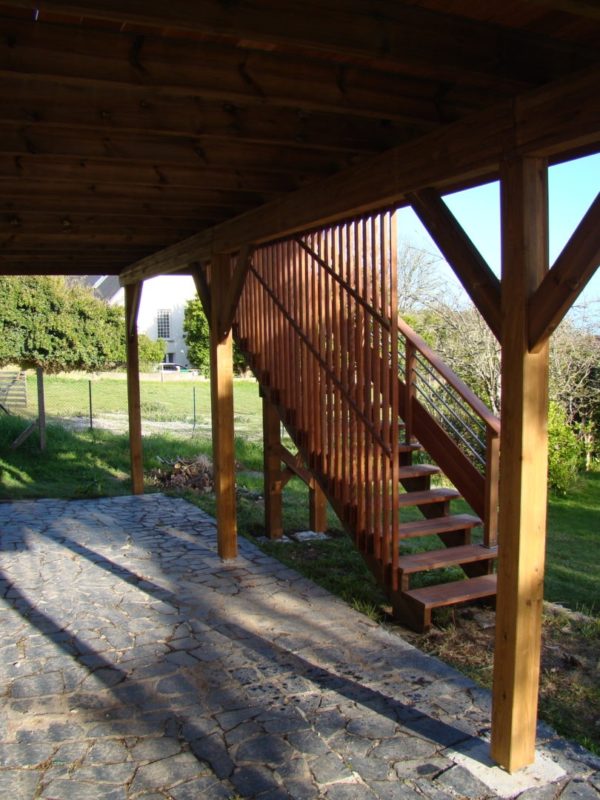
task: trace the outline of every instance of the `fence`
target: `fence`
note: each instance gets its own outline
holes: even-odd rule
[[[127,387],[125,376],[121,374],[105,374],[98,376],[84,376],[46,375],[44,381],[46,420],[49,425],[56,424],[73,431],[105,430],[120,434],[128,432]],[[156,375],[142,375],[140,384],[143,435],[164,434],[186,438],[211,435],[210,388],[209,382],[199,377],[185,374],[168,375],[162,380]],[[260,401],[254,380],[240,379],[236,384],[236,434],[247,439],[260,440],[262,435]],[[20,415],[33,421],[37,416],[37,395],[35,374],[27,375],[27,402],[14,411]]]

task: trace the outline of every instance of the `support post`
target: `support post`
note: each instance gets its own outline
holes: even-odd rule
[[[125,285],[126,337],[127,363],[127,381],[130,455],[132,490],[133,494],[144,494],[142,436],[138,347],[137,318],[141,296],[142,283]]]
[[[502,437],[500,461],[498,585],[492,723],[492,758],[512,773],[534,760],[540,661],[547,494],[548,343],[535,353],[529,351],[528,302],[542,281],[548,268],[547,241],[547,170],[545,160],[515,155],[502,166],[501,195],[502,207]]]
[[[213,257],[211,264],[211,279],[210,283],[211,303],[210,343],[213,464],[215,486],[218,545],[218,551],[221,558],[229,559],[237,557],[237,534],[235,480],[233,386],[233,366],[232,335],[231,328],[226,332],[221,332],[222,307],[227,296],[229,280],[229,257],[220,255]]]
[[[324,493],[315,480],[309,490],[309,526],[312,531],[321,533],[327,531],[327,499]]]
[[[280,539],[283,535],[282,512],[282,492],[283,488],[280,451],[281,447],[280,432],[280,419],[276,409],[264,395],[262,400],[263,408],[263,433],[264,455],[264,492],[265,514],[265,533],[271,539]]]

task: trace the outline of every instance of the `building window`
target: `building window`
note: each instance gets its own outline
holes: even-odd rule
[[[170,311],[165,309],[157,311],[157,338],[162,339],[170,339]]]

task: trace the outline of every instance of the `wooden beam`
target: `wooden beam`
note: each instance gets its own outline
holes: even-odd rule
[[[211,311],[212,319],[210,333],[211,353],[211,398],[214,482],[215,482],[218,551],[221,558],[228,559],[235,558],[237,554],[237,533],[235,479],[233,392],[233,371],[232,334],[230,329],[225,338],[219,337],[219,320],[223,303],[227,292],[229,276],[228,268],[229,256],[215,256],[211,265]]]
[[[526,0],[544,7],[563,11],[570,14],[597,20],[600,20],[600,7],[595,0]]]
[[[281,470],[281,460],[279,454],[281,448],[280,431],[281,422],[277,410],[263,394],[262,404],[263,408],[264,491],[265,519],[265,533],[269,539],[281,539],[283,535],[282,506],[282,492],[283,486]]]
[[[530,300],[529,313],[529,346],[532,351],[537,351],[554,331],[595,272],[600,264],[600,197],[599,193],[579,224],[572,236],[556,260],[552,268]]]
[[[471,240],[444,202],[438,192],[433,189],[425,189],[407,197],[415,212],[435,242],[495,336],[499,339],[501,334],[501,316],[500,309],[501,301],[500,282]]]
[[[315,480],[313,484],[309,489],[309,522],[310,530],[317,532],[325,532],[327,529],[327,498],[321,488]]]
[[[516,137],[521,153],[551,155],[560,152],[567,156],[571,147],[579,151],[585,143],[591,150],[600,147],[600,108],[596,100],[600,67],[550,86],[530,92],[510,102],[502,103],[489,110],[472,115],[409,143],[399,146],[324,180],[306,187],[204,232],[132,265],[122,273],[122,281],[126,283],[159,274],[175,260],[182,264],[209,257],[212,252],[232,252],[248,241],[258,243],[403,202],[408,194],[430,187],[442,192],[496,177],[506,141]]]
[[[137,319],[141,297],[142,283],[125,286],[125,295],[126,339],[127,361],[127,383],[129,426],[129,435],[132,493],[136,495],[144,493],[143,458],[140,391]]]
[[[370,63],[376,66],[424,77],[488,86],[494,79],[513,86],[535,78],[573,55],[563,43],[537,37],[529,37],[521,31],[398,3],[380,4],[376,9],[366,0],[356,0],[349,6],[313,4],[309,13],[305,4],[294,2],[278,6],[276,15],[270,3],[239,4],[225,8],[216,0],[193,4],[180,2],[175,6],[166,0],[144,3],[116,0],[6,0],[6,5],[39,9],[40,21],[44,21],[46,12],[56,12],[72,15],[78,20],[82,17],[109,20],[124,26],[150,26],[175,32],[200,33],[215,37],[232,37],[237,41],[252,43],[258,48],[295,53],[316,52],[322,56],[357,64]]]
[[[548,343],[533,355],[528,349],[528,304],[548,270],[548,244],[547,171],[544,159],[514,156],[504,164],[501,185],[502,231],[502,395],[499,505],[499,551],[492,723],[492,756],[500,765],[513,772],[534,761],[541,645],[547,494]]]

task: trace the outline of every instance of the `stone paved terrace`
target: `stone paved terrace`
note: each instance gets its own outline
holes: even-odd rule
[[[600,760],[540,727],[541,761],[532,772],[514,777],[485,765],[486,747],[480,738],[489,729],[489,695],[455,671],[417,650],[242,540],[238,560],[224,564],[217,556],[214,522],[182,499],[153,495],[92,501],[37,501],[0,504],[1,638],[0,797],[15,800],[119,800],[129,798],[188,800],[227,798],[365,800],[519,797],[529,800],[600,798]]]

